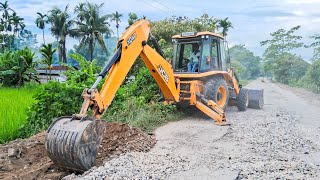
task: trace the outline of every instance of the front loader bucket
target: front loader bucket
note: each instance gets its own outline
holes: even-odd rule
[[[262,109],[264,105],[264,100],[263,89],[261,90],[250,90],[248,91],[249,101],[248,107],[250,108],[257,109]]]
[[[84,171],[89,169],[96,164],[95,163],[97,152],[105,130],[105,126],[103,121],[99,120],[72,120],[72,117],[59,117],[56,121],[52,123],[48,130],[46,137],[45,143],[45,147],[51,160],[53,161],[55,165],[65,168],[80,171]]]

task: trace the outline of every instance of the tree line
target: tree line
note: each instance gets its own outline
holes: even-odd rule
[[[273,78],[278,82],[295,86],[304,87],[308,89],[316,92],[320,92],[320,35],[316,34],[310,37],[314,42],[308,45],[302,43],[303,37],[296,34],[300,30],[301,26],[295,26],[288,30],[280,29],[270,34],[271,39],[260,42],[261,46],[265,46],[266,48],[263,55],[263,67],[265,75]],[[308,62],[294,52],[299,48],[313,48],[314,50],[313,56]]]

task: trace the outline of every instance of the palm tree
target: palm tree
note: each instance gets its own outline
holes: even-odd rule
[[[16,12],[11,8],[9,7],[8,2],[9,1],[5,1],[5,3],[0,2],[0,11],[3,11],[2,18],[6,20],[8,20],[10,16],[10,15],[9,11],[14,12]]]
[[[68,10],[68,6],[67,5],[63,11],[57,8],[55,8],[49,11],[48,20],[51,24],[51,28],[50,28],[52,35],[54,35],[56,38],[58,42],[58,46],[59,58],[63,63],[66,63],[66,36],[70,34],[70,30],[72,26],[73,22],[70,17],[70,16],[67,11]]]
[[[11,17],[10,11],[14,13],[16,12],[11,8],[9,7],[8,2],[8,1],[3,2],[5,3],[0,2],[0,11],[2,11],[1,23],[0,27],[1,25],[1,31],[5,31],[5,33],[6,35],[8,31],[10,32],[12,31],[12,27],[10,19]],[[10,38],[9,36],[9,38],[9,49],[11,45]],[[4,36],[3,37],[4,39]]]
[[[122,17],[122,14],[119,14],[117,10],[116,12],[111,14],[112,18],[111,21],[115,21],[117,30],[117,36],[119,39],[119,31],[118,33],[119,26],[119,22],[121,22],[120,18]]]
[[[42,63],[46,64],[46,69],[49,69],[49,78],[51,81],[51,70],[52,66],[51,66],[53,62],[53,56],[56,51],[56,48],[52,48],[52,44],[50,43],[48,44],[43,44],[40,50],[41,55],[43,56]]]
[[[224,19],[220,19],[218,24],[220,28],[221,26],[222,30],[222,34],[225,38],[227,35],[227,31],[228,33],[229,28],[233,28],[232,24],[228,19],[228,17]]]
[[[75,11],[77,14],[77,21],[76,19],[75,23],[77,26],[77,28],[72,30],[71,32],[71,36],[81,38],[80,44],[79,46],[81,47],[86,44],[89,45],[90,53],[90,59],[92,62],[93,58],[94,46],[96,44],[96,40],[106,52],[107,50],[105,43],[103,39],[103,34],[110,34],[111,32],[109,27],[109,23],[107,22],[110,15],[106,15],[100,16],[100,8],[104,5],[102,4],[98,5],[87,2],[83,3],[76,7]]]
[[[35,22],[37,27],[40,29],[42,29],[43,37],[43,44],[45,44],[45,40],[44,35],[45,24],[48,23],[48,16],[45,14],[43,14],[39,12],[37,12],[38,16]]]
[[[24,21],[24,18],[20,18],[22,17],[16,15],[16,13],[13,13],[13,14],[10,19],[11,22],[13,26],[13,33],[18,36],[19,36],[19,32],[25,28],[25,25],[23,21]]]

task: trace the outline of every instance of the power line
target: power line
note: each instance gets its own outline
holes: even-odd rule
[[[156,0],[152,0],[152,1],[157,3],[171,11],[174,16],[175,11],[176,10],[174,10],[168,6],[163,3],[160,3],[160,2]]]
[[[148,5],[158,9],[162,11],[166,14],[169,12],[164,10],[158,6],[155,6],[155,5],[144,0],[141,1]]]

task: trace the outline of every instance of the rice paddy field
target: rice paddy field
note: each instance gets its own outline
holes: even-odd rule
[[[26,121],[27,114],[26,113],[29,106],[35,101],[32,97],[35,91],[35,87],[26,87],[22,88],[0,88],[0,144],[16,138],[18,129],[23,125]]]

